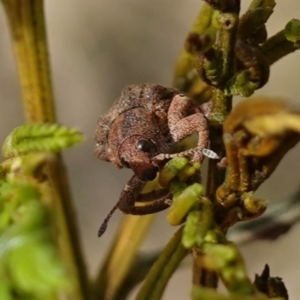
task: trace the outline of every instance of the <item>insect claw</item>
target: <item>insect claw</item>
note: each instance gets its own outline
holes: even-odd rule
[[[202,148],[201,151],[203,154],[209,158],[214,159],[220,159],[220,158],[215,152],[211,150],[206,148]]]

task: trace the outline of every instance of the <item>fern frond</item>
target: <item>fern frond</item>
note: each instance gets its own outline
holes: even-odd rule
[[[11,168],[0,181],[0,299],[17,299],[50,300],[58,299],[57,296],[60,292],[65,291],[71,287],[71,282],[70,277],[63,263],[58,255],[58,251],[54,242],[56,233],[54,227],[52,216],[51,207],[47,205],[46,199],[47,195],[43,192],[43,183],[37,179],[41,177],[36,173],[43,173],[41,166],[41,159],[35,160],[36,154],[30,154],[18,159],[15,163],[11,165]]]
[[[70,128],[54,123],[46,123],[44,124],[28,124],[15,128],[9,135],[6,139],[3,145],[2,151],[4,156],[8,158],[14,157],[18,155],[26,154],[30,152],[40,151],[53,152],[58,152],[64,149],[82,141],[83,137],[81,133],[75,129]]]

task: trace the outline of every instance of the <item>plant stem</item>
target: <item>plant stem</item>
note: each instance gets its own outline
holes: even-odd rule
[[[48,56],[48,50],[46,36],[43,7],[43,0],[2,0],[6,13],[10,27],[12,39],[13,48],[18,69],[19,78],[21,83],[21,90],[23,98],[23,103],[26,120],[28,123],[41,122],[55,122],[55,113],[49,65]]]
[[[60,155],[56,155],[57,159],[50,167],[49,170],[51,181],[47,183],[51,189],[50,193],[52,194],[54,213],[56,216],[56,224],[58,232],[58,242],[61,259],[70,270],[70,272],[75,279],[75,289],[68,295],[70,300],[88,300],[90,297],[90,287],[88,279],[88,276],[82,251],[81,246],[79,232],[76,217],[76,213],[73,204],[69,188],[69,184],[67,178],[66,168],[64,166]]]
[[[117,299],[121,289],[124,288],[123,284],[126,279],[128,279],[130,273],[134,272],[133,267],[137,259],[139,247],[149,230],[149,228],[153,222],[155,215],[151,214],[152,215],[140,216],[126,215],[119,226],[112,245],[108,251],[108,253],[104,260],[104,264],[101,267],[95,280],[93,288],[94,288],[93,292],[95,299],[111,299],[109,300]]]
[[[195,61],[195,54],[188,50],[189,48],[193,48],[193,42],[196,37],[198,51],[200,51],[199,47],[203,46],[207,47],[207,41],[213,40],[211,36],[216,30],[214,22],[215,17],[214,15],[214,11],[208,4],[204,4],[201,9],[194,22],[185,42],[185,47],[181,52],[176,63],[174,73],[173,82],[173,86],[186,94],[193,99],[201,103],[208,101],[211,97],[211,87],[201,80],[196,72]],[[206,41],[203,43],[202,39]],[[201,49],[203,52],[205,49]]]
[[[192,279],[193,285],[199,285],[203,287],[212,288],[216,289],[218,284],[218,278],[216,273],[212,271],[208,270],[202,266],[201,261],[202,260],[198,257],[202,255],[201,254],[196,247],[193,250],[193,258],[194,256],[193,265],[193,277]]]
[[[182,260],[187,254],[188,250],[183,247],[181,241],[183,227],[181,227],[174,235],[169,242],[151,269],[146,278],[144,283],[135,299],[136,300],[160,300],[169,279],[179,264]]]
[[[24,112],[27,123],[34,123],[55,122],[55,109],[50,74],[43,5],[43,0],[2,0],[10,27],[13,47],[17,64],[23,99]],[[57,225],[59,251],[62,259],[69,270],[71,275],[75,278],[75,289],[66,297],[73,300],[85,300],[89,298],[87,275],[79,241],[77,226],[66,173],[61,157],[58,154],[55,161],[49,165],[49,174],[50,178],[47,182],[45,187],[52,202],[53,211]]]
[[[224,86],[229,79],[234,75],[235,69],[235,46],[240,5],[240,0],[232,1],[225,1],[227,0],[221,2],[222,11],[219,16],[219,29],[217,32],[216,41],[213,47],[216,53],[220,53],[220,60],[222,61],[222,65],[219,76],[220,85],[213,88],[212,95],[213,108],[209,118],[210,124],[210,149],[217,153],[223,157],[225,152],[222,140],[222,131],[221,126],[232,106],[232,96],[226,96],[224,93]],[[217,288],[217,277],[215,273],[204,268],[197,262],[202,261],[197,257],[202,254],[194,250],[194,255],[193,282],[203,286]],[[225,175],[225,171],[220,171],[217,167],[217,163],[210,159],[207,176],[206,196],[212,201],[215,202],[215,193],[218,186],[224,181]]]
[[[215,44],[213,47],[217,52],[221,53],[222,68],[221,70],[220,79],[221,85],[213,89],[213,95],[212,100],[213,104],[213,108],[212,112],[210,116],[210,122],[214,124],[222,124],[231,108],[232,96],[225,96],[224,91],[224,84],[234,75],[235,69],[235,47],[236,37],[238,25],[238,17],[240,4],[240,0],[236,0],[234,5],[230,4],[229,7],[230,9],[232,5],[232,11],[225,13],[220,13],[219,20],[220,27],[219,28]]]
[[[273,12],[275,5],[276,5],[275,0],[253,0],[245,14],[240,18],[240,24],[238,30],[238,39],[246,41],[248,37],[259,29],[263,27],[266,22]]]
[[[222,60],[221,81],[223,84],[213,89],[213,95],[212,99],[213,105],[212,112],[209,120],[210,122],[210,137],[211,143],[210,148],[222,157],[225,156],[224,148],[222,138],[222,125],[232,106],[232,96],[226,96],[224,92],[224,85],[233,75],[235,71],[235,47],[238,24],[238,20],[240,5],[240,0],[228,1],[227,13],[220,13],[220,17],[219,19],[220,25],[214,49],[222,54]],[[226,172],[218,170],[217,165],[212,159],[209,163],[206,194],[213,202],[215,199],[216,188],[223,182]],[[226,7],[226,1],[222,1],[225,3],[222,5]]]
[[[282,30],[277,33],[268,39],[261,47],[262,51],[264,54],[269,64],[270,65],[274,63],[285,56],[299,49],[300,49],[300,45],[299,41],[294,43],[288,40],[287,40],[284,29]]]
[[[215,194],[216,190],[223,182],[225,177],[226,171],[226,169],[222,169],[218,168],[217,163],[218,165],[218,161],[210,159],[208,163],[207,179],[206,192],[206,197],[207,197],[212,201],[216,200],[215,199]],[[225,152],[221,136],[222,136],[222,128],[218,127],[212,127],[210,131],[210,148],[212,149],[216,149],[213,151],[219,151],[217,152],[219,156],[220,157],[225,157]]]

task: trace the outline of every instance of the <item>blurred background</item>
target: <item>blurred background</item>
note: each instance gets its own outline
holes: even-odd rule
[[[85,142],[64,153],[65,161],[68,168],[79,224],[83,248],[90,271],[94,275],[106,252],[118,223],[123,215],[119,212],[115,213],[104,236],[98,239],[97,234],[98,227],[117,200],[123,186],[132,174],[129,170],[119,170],[110,164],[98,161],[93,155],[93,136],[98,117],[105,112],[119,95],[123,87],[127,84],[149,82],[170,85],[174,63],[181,49],[185,37],[201,5],[201,1],[191,0],[154,0],[150,1],[132,0],[115,1],[109,0],[62,0],[45,1],[45,6],[53,78],[59,122],[80,129],[85,135]],[[299,255],[300,251],[300,224],[295,226],[286,235],[275,241],[257,242],[241,247],[251,276],[261,272],[266,262],[271,266],[271,275],[283,278],[292,299],[296,299],[300,291],[299,281],[300,271]],[[15,127],[23,123],[22,109],[18,84],[4,12],[0,12],[0,101],[1,105],[0,130],[0,142]],[[299,79],[300,73],[300,50],[279,61],[272,67],[269,83],[255,94],[281,96],[295,102],[299,101],[300,89]],[[284,201],[299,188],[299,156],[300,150],[299,146],[290,151],[272,176],[257,193],[259,197],[275,201]],[[291,18],[300,18],[300,2],[296,0],[278,1],[275,12],[271,17],[268,23],[269,36],[282,29]],[[188,262],[173,276],[163,299],[186,299],[190,288],[191,269]],[[169,239],[174,230],[165,220],[166,212],[161,212],[158,217],[143,248],[148,251],[161,249]],[[243,0],[243,11],[251,1]]]

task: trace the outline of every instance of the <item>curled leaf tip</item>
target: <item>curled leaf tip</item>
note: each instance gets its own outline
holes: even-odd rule
[[[284,30],[285,36],[288,41],[295,43],[300,41],[300,20],[296,19],[292,19],[291,21],[287,23]]]

